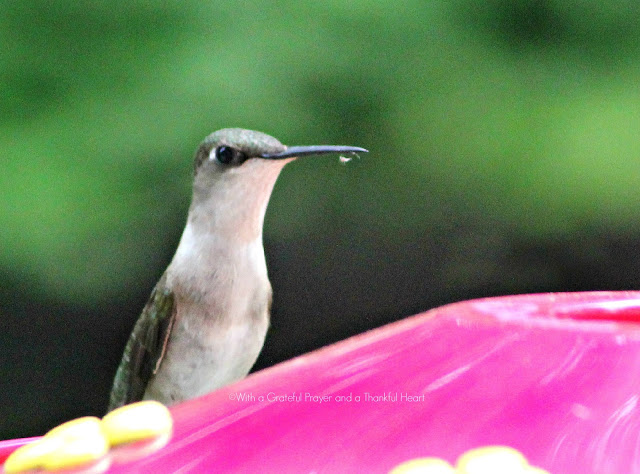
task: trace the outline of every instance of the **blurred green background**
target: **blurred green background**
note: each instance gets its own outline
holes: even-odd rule
[[[29,0],[21,2],[1,1],[0,26],[0,438],[35,435],[75,415],[102,414],[126,338],[149,293],[175,251],[189,204],[193,151],[204,136],[221,127],[241,127],[264,131],[291,145],[333,143],[367,147],[371,153],[342,166],[334,156],[288,165],[277,183],[266,218],[265,245],[274,292],[273,324],[257,369],[440,304],[473,297],[525,292],[640,288],[640,3],[623,1],[498,0],[410,1],[337,0],[324,2],[60,1]]]

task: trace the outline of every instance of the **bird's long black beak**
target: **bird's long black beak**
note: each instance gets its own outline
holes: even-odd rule
[[[266,159],[273,159],[273,160],[296,157],[315,155],[330,154],[330,153],[339,154],[365,153],[369,151],[361,147],[345,146],[322,145],[316,145],[312,146],[292,146],[281,152],[272,154],[266,154],[260,155],[261,158]]]

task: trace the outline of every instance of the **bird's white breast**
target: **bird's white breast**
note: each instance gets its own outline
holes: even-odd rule
[[[261,237],[244,245],[230,245],[234,240],[216,234],[197,232],[187,224],[175,257],[167,271],[167,285],[174,293],[177,310],[176,320],[170,338],[167,351],[157,373],[148,385],[145,396],[169,404],[204,394],[242,378],[248,373],[258,356],[264,342],[269,323],[269,309],[271,294]]]

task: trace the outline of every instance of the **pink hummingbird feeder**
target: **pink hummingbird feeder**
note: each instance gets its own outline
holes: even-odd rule
[[[356,472],[385,473],[415,458],[438,458],[454,465],[463,453],[482,446],[508,446],[522,454],[531,465],[553,473],[640,473],[640,298],[640,292],[591,292],[512,296],[474,300],[444,306],[346,340],[254,374],[244,380],[203,397],[171,407],[175,427],[168,443],[153,453],[131,462],[113,462],[106,470],[113,473],[144,472],[164,473],[183,472]],[[0,442],[0,460],[23,441]]]

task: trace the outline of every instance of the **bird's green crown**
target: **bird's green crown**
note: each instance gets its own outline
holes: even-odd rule
[[[212,149],[224,146],[231,147],[241,152],[248,157],[255,157],[264,154],[278,153],[283,151],[287,148],[275,138],[266,134],[255,131],[237,128],[229,128],[216,131],[206,137],[197,149],[194,161],[194,171],[197,171],[203,161],[207,159]]]

